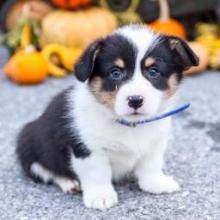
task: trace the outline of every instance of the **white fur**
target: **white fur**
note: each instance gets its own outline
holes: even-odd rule
[[[160,37],[160,35],[159,34],[155,34],[152,30],[145,28],[147,27],[142,28],[144,27],[137,25],[134,26],[133,25],[129,26],[125,26],[121,28],[120,28],[114,32],[122,35],[132,42],[135,46],[136,45],[139,50],[140,51],[138,51],[141,57],[143,57],[147,50],[151,48],[156,44]]]
[[[112,173],[108,158],[103,150],[94,150],[89,158],[83,159],[77,159],[73,157],[73,165],[74,169],[77,173],[80,180],[83,193],[83,199],[86,207],[91,208],[95,208],[103,210],[104,209],[109,208],[117,203],[118,199],[117,198],[117,194],[114,189],[111,183]]]
[[[138,126],[134,128],[127,127],[119,124],[115,121],[119,115],[125,117],[132,111],[127,104],[127,97],[130,95],[143,95],[145,102],[139,111],[147,116],[155,114],[171,105],[170,102],[164,103],[163,94],[152,86],[141,74],[140,69],[140,61],[147,49],[152,46],[156,36],[150,31],[137,30],[133,31],[127,27],[118,31],[138,46],[138,53],[135,71],[133,78],[119,89],[115,106],[115,112],[110,110],[106,107],[98,102],[88,89],[87,83],[76,82],[75,90],[70,92],[68,99],[70,108],[69,117],[73,119],[72,129],[77,130],[79,136],[91,151],[91,155],[83,159],[76,158],[72,154],[72,167],[79,177],[83,193],[84,202],[87,207],[102,209],[109,208],[117,203],[117,195],[112,185],[112,180],[116,181],[122,178],[129,173],[133,173],[137,177],[140,188],[145,191],[153,193],[170,193],[179,190],[179,185],[170,177],[164,175],[162,171],[163,161],[163,156],[167,146],[167,141],[169,137],[171,124],[171,119],[167,118],[153,123]],[[133,120],[131,116],[128,119]]]
[[[35,162],[31,165],[30,169],[32,173],[33,174],[40,178],[46,183],[50,182],[51,181],[56,184],[61,188],[63,192],[68,193],[72,193],[80,190],[79,183],[78,181],[69,179],[67,178],[58,176],[54,174],[50,171],[45,168],[40,164],[36,162]]]

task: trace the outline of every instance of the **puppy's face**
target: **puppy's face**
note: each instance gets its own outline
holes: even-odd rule
[[[89,88],[97,101],[111,110],[117,115],[123,117],[136,118],[142,116],[149,116],[157,113],[162,106],[175,92],[182,78],[182,72],[191,66],[199,64],[197,58],[185,42],[175,37],[170,37],[161,35],[157,35],[143,27],[137,26],[128,26],[120,29],[106,38],[95,42],[86,50],[76,66],[75,70],[77,78],[81,81],[87,81]]]

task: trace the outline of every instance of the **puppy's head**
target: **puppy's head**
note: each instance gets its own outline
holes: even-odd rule
[[[198,65],[198,59],[186,43],[182,40],[176,37],[161,35],[156,34],[144,27],[131,25],[119,29],[107,37],[99,40],[90,45],[81,57],[75,67],[75,73],[78,80],[87,83],[90,90],[100,104],[105,106],[119,116],[132,118],[136,118],[140,116],[149,116],[157,113],[164,103],[166,103],[175,92],[182,78],[182,72],[192,66]]]

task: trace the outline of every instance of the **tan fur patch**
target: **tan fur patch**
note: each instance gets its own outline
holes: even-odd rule
[[[108,91],[102,91],[102,82],[100,77],[96,77],[91,81],[90,86],[92,92],[96,98],[100,103],[105,105],[109,108],[113,110],[114,108],[115,101],[117,93],[117,91],[110,92]]]
[[[124,61],[120,58],[119,58],[115,61],[115,65],[121,68],[124,68],[125,66],[125,65]]]
[[[171,97],[176,91],[178,87],[178,82],[175,74],[172,74],[168,80],[168,88],[165,93],[165,96],[167,99]]]
[[[148,67],[154,64],[155,63],[155,59],[151,57],[149,57],[145,59],[145,67]]]

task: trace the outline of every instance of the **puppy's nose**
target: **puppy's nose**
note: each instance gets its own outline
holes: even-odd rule
[[[133,95],[135,96],[129,96],[128,99],[128,106],[135,109],[135,110],[139,108],[143,105],[144,98],[142,96],[138,95]]]

